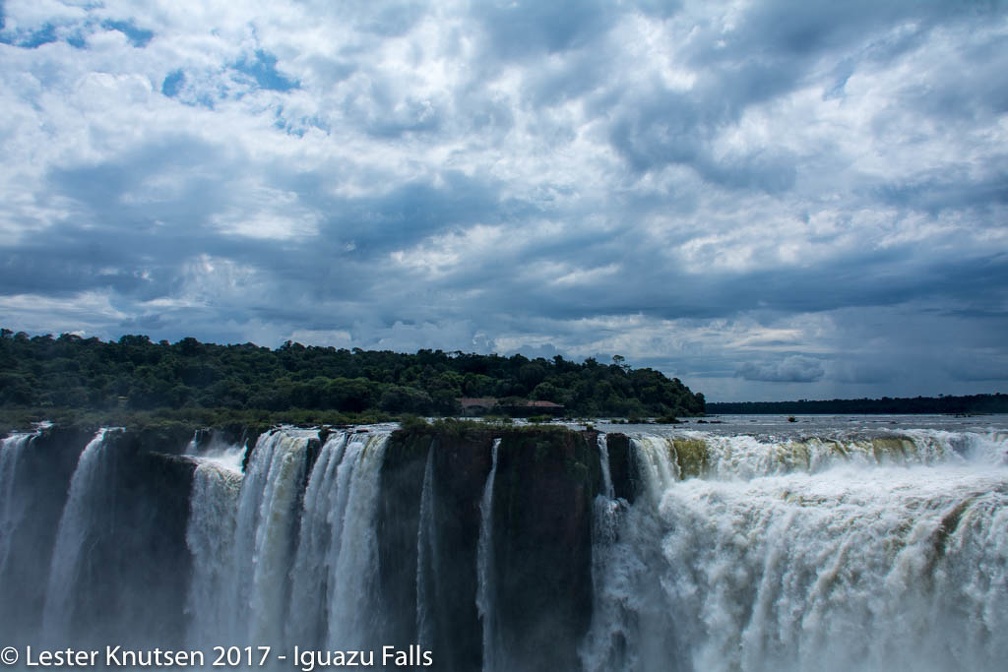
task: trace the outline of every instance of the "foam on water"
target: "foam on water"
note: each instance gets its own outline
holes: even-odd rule
[[[605,578],[596,589],[596,615],[582,657],[587,670],[696,670],[756,672],[775,670],[1000,670],[1008,653],[1008,477],[1003,436],[918,429],[885,436],[816,438],[775,442],[744,436],[715,436],[695,432],[677,437],[639,436],[633,442],[644,491],[624,517],[618,536],[609,547],[596,549],[606,564]],[[677,471],[694,474],[682,481]]]

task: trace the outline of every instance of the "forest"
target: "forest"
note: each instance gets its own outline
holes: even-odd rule
[[[651,368],[632,369],[619,354],[608,364],[589,358],[579,363],[556,356],[551,359],[423,350],[412,354],[312,346],[288,341],[275,350],[249,343],[222,345],[201,342],[193,338],[155,342],[145,335],[126,335],[113,342],[70,334],[33,336],[3,328],[0,332],[0,409],[74,409],[101,412],[211,409],[236,412],[261,411],[265,416],[291,421],[318,421],[318,412],[337,413],[352,418],[389,419],[405,415],[460,416],[463,398],[489,399],[510,415],[528,415],[543,407],[568,417],[665,417],[702,415],[706,409],[703,395]]]

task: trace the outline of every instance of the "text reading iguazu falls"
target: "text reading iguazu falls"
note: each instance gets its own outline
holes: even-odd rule
[[[353,668],[501,672],[542,672],[1003,671],[1008,660],[1008,427],[1003,416],[808,416],[797,422],[752,416],[725,416],[719,424],[666,426],[447,422],[303,428],[282,425],[257,434],[205,430],[182,442],[127,427],[89,431],[49,424],[4,437],[0,457],[0,660],[7,668],[318,670]]]

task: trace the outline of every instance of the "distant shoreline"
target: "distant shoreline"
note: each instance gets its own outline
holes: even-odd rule
[[[807,415],[816,414],[865,414],[869,415],[892,414],[949,414],[970,415],[1008,413],[1008,394],[987,394],[952,396],[901,398],[810,400],[767,402],[706,402],[706,415],[733,414],[749,414],[758,415],[781,414]]]

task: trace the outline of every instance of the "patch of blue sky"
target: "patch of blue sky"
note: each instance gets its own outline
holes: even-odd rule
[[[307,127],[303,125],[293,125],[281,117],[279,117],[273,122],[273,127],[278,130],[283,132],[288,135],[300,138],[304,136],[307,130]]]
[[[133,21],[123,21],[107,20],[101,23],[103,28],[110,30],[115,30],[124,34],[127,38],[132,46],[139,48],[146,47],[154,37],[153,31],[137,27]]]
[[[87,40],[83,33],[79,32],[75,32],[66,38],[66,42],[71,46],[77,49],[87,49]]]
[[[168,74],[163,81],[161,89],[162,94],[170,98],[175,98],[184,86],[186,79],[185,74],[180,68]]]
[[[300,82],[288,78],[276,70],[277,59],[274,55],[257,48],[253,58],[246,57],[234,64],[234,69],[252,78],[261,89],[284,92],[300,88]]]
[[[50,23],[47,23],[37,30],[29,31],[17,31],[12,34],[0,33],[0,43],[2,43],[26,49],[34,49],[44,45],[56,42],[59,40],[56,29],[56,26]]]
[[[165,96],[191,107],[202,107],[213,110],[217,100],[228,97],[228,93],[224,88],[218,87],[212,94],[206,90],[202,90],[198,87],[187,86],[188,79],[183,69],[176,69],[168,74],[163,81],[161,87],[161,93]]]

